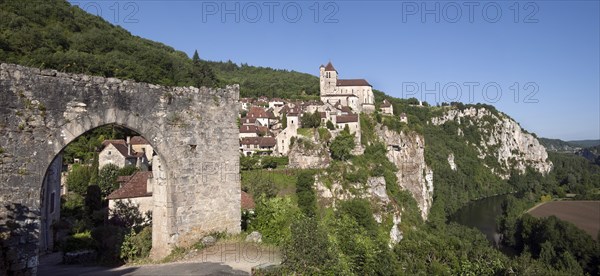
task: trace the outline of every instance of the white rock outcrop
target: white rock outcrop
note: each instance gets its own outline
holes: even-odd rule
[[[387,155],[388,159],[397,166],[398,170],[396,174],[398,181],[398,185],[402,188],[411,192],[417,203],[421,211],[422,218],[426,220],[433,201],[433,172],[429,166],[425,163],[424,149],[425,145],[423,136],[413,133],[409,134],[399,133],[389,130],[386,126],[377,125],[375,128],[378,136],[387,146],[388,150]]]
[[[546,150],[533,135],[526,132],[521,128],[519,124],[504,114],[492,112],[485,108],[479,108],[471,107],[463,110],[455,109],[449,110],[443,116],[432,118],[431,123],[435,125],[442,125],[449,121],[455,121],[460,125],[464,125],[466,120],[477,125],[481,131],[481,140],[479,144],[475,144],[479,153],[479,158],[484,159],[489,155],[492,155],[502,167],[502,171],[493,171],[499,176],[506,180],[510,175],[510,170],[515,169],[523,174],[528,166],[543,174],[549,173],[553,165],[548,159],[548,155]]]

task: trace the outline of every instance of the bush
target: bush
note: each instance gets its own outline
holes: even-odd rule
[[[107,196],[115,190],[119,188],[118,181],[117,183],[117,178],[119,175],[120,168],[116,165],[112,164],[104,165],[100,170],[98,174],[98,186],[100,187],[103,197]]]
[[[137,231],[139,231],[146,226],[151,224],[152,219],[150,211],[143,215],[139,210],[138,206],[130,200],[116,200],[115,203],[115,208],[111,210],[110,215],[110,222],[115,225],[128,229],[134,228]]]
[[[284,268],[289,271],[294,272],[300,275],[311,275],[336,274],[334,270],[337,257],[331,251],[331,246],[329,242],[327,232],[319,226],[315,218],[303,217],[294,222],[291,227],[291,238],[285,245],[282,251]]]
[[[260,232],[263,236],[263,240],[264,242],[276,245],[280,245],[291,236],[290,227],[292,222],[296,220],[299,214],[298,209],[292,201],[290,197],[274,197],[276,198],[267,199],[263,198],[258,203],[255,210],[256,214],[256,218],[250,223],[250,230]]]
[[[305,215],[309,217],[314,217],[316,213],[316,198],[315,193],[313,189],[314,179],[314,174],[309,171],[301,171],[298,176],[296,187],[296,192],[298,199],[298,206]]]
[[[151,226],[146,226],[137,234],[132,228],[131,232],[124,237],[121,247],[120,258],[130,262],[140,258],[145,258],[149,256],[152,245],[152,235]]]
[[[331,157],[336,160],[340,160],[345,161],[351,157],[351,152],[355,146],[354,136],[348,131],[344,130],[334,139],[330,146]]]
[[[94,228],[91,233],[94,240],[99,253],[100,259],[103,263],[112,264],[121,264],[120,253],[121,246],[123,242],[124,236],[126,232],[124,228],[112,225],[106,225]]]
[[[88,166],[81,165],[75,164],[77,165],[73,165],[71,172],[67,175],[66,183],[69,190],[78,194],[84,196],[87,190],[88,185],[92,175],[92,168]]]
[[[83,250],[96,249],[96,247],[90,231],[86,231],[81,233],[77,233],[67,238],[60,247],[63,252],[71,252]]]

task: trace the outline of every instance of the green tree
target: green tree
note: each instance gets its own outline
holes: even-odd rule
[[[97,183],[100,188],[102,192],[102,196],[105,197],[107,196],[115,190],[119,188],[118,181],[117,183],[117,178],[119,175],[120,168],[113,164],[107,164],[100,169],[98,175],[98,183]]]
[[[332,120],[328,120],[326,124],[326,127],[330,130],[335,130],[335,126],[334,125],[331,121]]]
[[[84,197],[92,174],[92,169],[88,166],[83,165],[75,164],[72,169],[67,178],[66,182],[68,190],[76,193]]]
[[[287,116],[285,112],[282,117],[282,129],[288,128],[287,127]]]
[[[314,217],[316,213],[316,196],[313,188],[314,180],[314,174],[309,171],[301,171],[298,175],[296,187],[296,194],[298,198],[298,205],[300,209],[306,216],[310,217]]]
[[[87,187],[87,189],[85,197],[85,205],[87,214],[90,215],[95,211],[100,210],[102,207],[102,195],[100,187],[97,185],[91,185]]]
[[[336,270],[337,256],[331,250],[332,245],[330,244],[327,233],[318,223],[316,219],[312,217],[304,217],[292,223],[291,230],[291,237],[288,242],[284,245],[282,254],[284,260],[283,265],[286,269],[299,275],[335,275]]]
[[[344,161],[350,158],[351,152],[355,146],[354,135],[350,134],[348,130],[344,129],[332,142],[330,146],[330,152],[333,159],[340,160]]]
[[[201,86],[210,87],[215,87],[219,85],[219,81],[213,71],[208,64],[200,59],[197,50],[194,53],[192,60],[192,79],[196,87],[203,87]]]

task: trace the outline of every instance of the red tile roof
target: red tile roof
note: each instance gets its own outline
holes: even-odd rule
[[[339,79],[337,82],[337,86],[372,86],[364,79]]]
[[[334,67],[330,61],[325,67],[325,71],[334,71],[338,72],[337,71]]]
[[[391,102],[390,104],[385,98],[384,100],[380,106],[380,107],[385,108],[389,107],[391,106]]]
[[[254,209],[255,207],[255,203],[251,195],[243,191],[241,191],[241,208],[244,209]]]
[[[354,114],[350,115],[340,115],[336,117],[336,123],[343,123],[358,122],[358,116],[357,114]]]
[[[149,145],[150,143],[144,138],[140,136],[133,136],[130,140],[130,144],[133,145]]]
[[[110,199],[121,199],[141,197],[151,196],[153,194],[147,192],[147,182],[149,178],[152,178],[152,172],[148,171],[140,172],[138,171],[130,177],[129,181],[128,181],[120,188],[112,192],[107,198]]]
[[[246,117],[251,118],[269,118],[269,116],[265,110],[264,108],[258,107],[251,107],[249,112],[247,113]]]
[[[242,133],[257,133],[258,130],[257,126],[253,125],[241,125],[240,128],[239,132]]]

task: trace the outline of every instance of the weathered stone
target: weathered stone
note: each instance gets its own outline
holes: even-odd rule
[[[7,237],[2,247],[19,245],[19,259],[6,264],[15,274],[26,274],[36,269],[27,267],[27,262],[38,254],[37,247],[40,224],[40,194],[42,182],[48,166],[56,155],[69,143],[87,131],[108,124],[118,124],[138,132],[152,144],[160,161],[153,170],[153,257],[160,258],[166,256],[174,246],[187,246],[211,232],[226,231],[232,233],[240,233],[240,189],[237,116],[237,104],[239,97],[239,86],[235,85],[221,89],[170,87],[80,75],[66,74],[8,64],[0,64],[0,137],[0,203],[0,237]]]
[[[212,236],[206,236],[201,239],[201,243],[205,246],[211,246],[215,244],[216,242],[216,238]]]
[[[252,231],[246,238],[245,241],[248,242],[261,243],[262,241],[262,234],[256,231]]]

